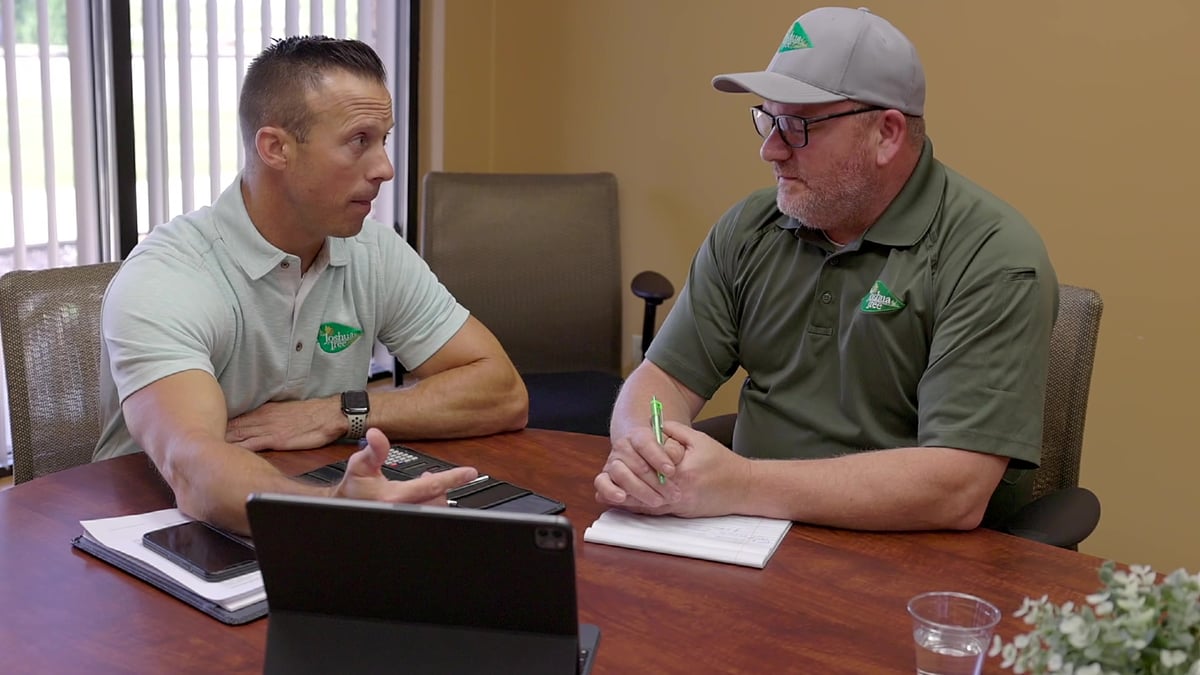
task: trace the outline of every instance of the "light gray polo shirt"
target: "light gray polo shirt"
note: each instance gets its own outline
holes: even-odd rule
[[[158,227],[129,255],[108,288],[104,299],[101,362],[102,433],[94,456],[95,460],[139,451],[126,428],[120,404],[133,393],[166,376],[196,368],[214,376],[223,390],[229,419],[269,402],[318,398],[366,387],[373,344],[378,338],[407,368],[416,368],[441,348],[464,325],[468,315],[406,242],[388,226],[368,219],[356,237],[327,239],[323,251],[302,278],[299,257],[283,252],[264,239],[249,219],[241,193],[240,177],[212,204]]]
[[[1040,462],[1043,402],[1050,333],[1057,310],[1057,280],[1040,237],[1016,210],[935,160],[928,140],[917,167],[898,197],[862,238],[838,250],[820,234],[807,230],[777,209],[775,188],[756,192],[734,207],[713,227],[694,259],[685,287],[646,356],[693,391],[707,398],[741,366],[749,373],[741,393],[733,450],[756,458],[820,458],[871,450],[913,446],[945,446],[1014,458],[1014,466],[1033,467]]]

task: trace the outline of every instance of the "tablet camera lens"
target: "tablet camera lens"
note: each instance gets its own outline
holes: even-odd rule
[[[561,529],[549,528],[537,528],[535,531],[535,545],[541,549],[561,551],[566,549],[568,542],[567,537]]]

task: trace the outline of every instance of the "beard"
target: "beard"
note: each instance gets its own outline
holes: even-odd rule
[[[871,204],[874,185],[873,164],[865,148],[860,147],[840,163],[819,175],[806,177],[802,185],[793,186],[791,190],[779,190],[777,194],[777,205],[781,212],[796,219],[802,226],[824,232],[834,231],[857,225],[860,213]]]

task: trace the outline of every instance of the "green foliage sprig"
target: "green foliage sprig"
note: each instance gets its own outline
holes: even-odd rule
[[[1087,597],[1087,605],[1077,607],[1072,601],[1056,606],[1044,596],[1036,600],[1026,598],[1014,615],[1034,627],[1029,633],[1018,635],[1009,644],[996,635],[988,656],[1001,656],[1001,666],[1017,673],[1061,673],[1069,675],[1200,675],[1200,575],[1190,575],[1181,568],[1160,580],[1149,566],[1132,566],[1128,571],[1118,570],[1112,561],[1107,561],[1098,570],[1103,589]]]

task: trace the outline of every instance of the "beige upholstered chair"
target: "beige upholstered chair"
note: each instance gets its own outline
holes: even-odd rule
[[[99,397],[100,310],[103,293],[120,263],[102,263],[37,271],[13,271],[0,278],[0,338],[3,348],[13,442],[14,484],[90,461],[100,433],[98,405]]]
[[[424,178],[420,241],[420,254],[456,298],[495,334],[525,380],[530,396],[530,426],[605,435],[621,378],[621,283],[617,183],[612,173],[568,174],[493,174],[432,172]],[[634,279],[633,292],[647,302],[644,326],[654,327],[654,308],[674,293],[670,283],[658,273],[644,272]]]
[[[1006,520],[1001,529],[1023,537],[1073,549],[1093,531],[1099,521],[1100,505],[1095,495],[1078,484],[1084,430],[1094,359],[1103,304],[1100,295],[1095,290],[1060,284],[1058,316],[1052,331],[1045,398],[1041,465],[1034,473],[1032,500]],[[694,426],[728,446],[732,443],[736,414],[730,414],[697,421]]]

